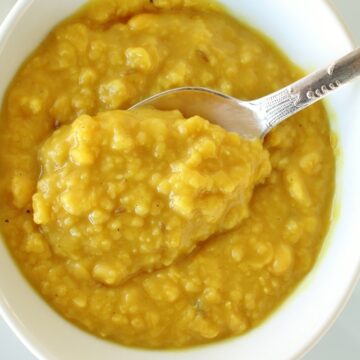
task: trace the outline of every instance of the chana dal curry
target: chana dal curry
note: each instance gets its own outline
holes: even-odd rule
[[[188,85],[209,87],[243,99],[257,98],[288,84],[302,75],[267,39],[240,23],[215,4],[191,0],[104,0],[90,3],[72,17],[56,27],[25,62],[15,77],[4,100],[0,124],[0,227],[5,240],[25,276],[50,305],[67,319],[93,334],[131,346],[154,348],[186,347],[242,334],[258,325],[281,304],[313,266],[328,228],[334,187],[335,164],[327,115],[321,104],[314,105],[276,128],[262,141],[248,141],[197,116],[186,118],[176,109],[164,112],[151,108],[126,111],[131,105],[148,96],[170,88]]]

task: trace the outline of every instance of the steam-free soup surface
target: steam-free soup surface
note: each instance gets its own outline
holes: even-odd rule
[[[257,98],[286,85],[302,75],[269,41],[236,20],[216,5],[198,1],[164,0],[105,0],[91,3],[78,13],[55,28],[26,61],[13,80],[4,100],[0,121],[0,227],[5,240],[23,273],[45,300],[65,318],[94,334],[126,345],[155,348],[184,347],[242,334],[260,324],[292,291],[313,266],[328,228],[334,185],[335,164],[327,115],[322,105],[318,104],[298,114],[271,132],[263,143],[247,141],[198,117],[184,118],[179,111],[162,112],[154,109],[122,111],[143,98],[173,87],[191,85],[209,87],[243,99]]]

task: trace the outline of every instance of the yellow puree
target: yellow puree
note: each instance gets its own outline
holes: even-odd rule
[[[238,22],[216,6],[189,0],[104,0],[91,3],[78,14],[55,28],[24,64],[10,86],[3,105],[0,124],[0,220],[1,232],[25,276],[50,304],[66,318],[96,335],[134,346],[160,348],[189,346],[244,333],[264,320],[288,295],[313,266],[328,227],[333,193],[335,166],[327,116],[322,105],[316,105],[285,122],[262,141],[247,141],[196,116],[186,120],[178,110],[163,112],[151,108],[133,111],[120,111],[147,96],[172,87],[188,85],[207,86],[244,99],[258,98],[289,83],[302,75],[267,40]]]
[[[215,233],[231,229],[240,223],[248,214],[248,205],[254,185],[271,172],[268,155],[263,149],[260,141],[249,142],[198,117],[185,120],[179,112],[163,112],[156,110],[114,111],[99,114],[95,119],[83,114],[70,125],[61,127],[43,146],[40,152],[42,172],[38,185],[38,191],[33,197],[34,221],[40,224],[55,253],[76,262],[80,259],[95,281],[108,286],[119,285],[141,271],[149,272],[172,264],[177,258],[192,251],[197,242],[206,240]]]

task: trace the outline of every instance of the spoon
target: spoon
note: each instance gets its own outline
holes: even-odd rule
[[[131,109],[147,105],[151,105],[160,110],[180,110],[184,116],[189,117],[197,115],[221,126],[229,131],[236,132],[242,136],[250,139],[263,138],[270,130],[289,117],[328,95],[330,93],[344,85],[360,75],[360,47],[321,70],[314,72],[284,88],[259,99],[248,101],[243,101],[217,91],[208,88],[198,87],[181,87],[165,91],[150,97],[134,105]]]

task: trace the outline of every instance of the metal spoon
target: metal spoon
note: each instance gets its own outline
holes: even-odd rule
[[[171,110],[178,109],[187,117],[198,115],[231,131],[236,132],[249,139],[262,138],[273,128],[292,115],[321,99],[360,75],[360,47],[336,61],[326,68],[313,73],[280,90],[259,99],[250,101],[243,101],[211,89],[199,87],[182,87],[169,90],[150,97],[134,105],[131,109],[149,105],[161,110]]]

